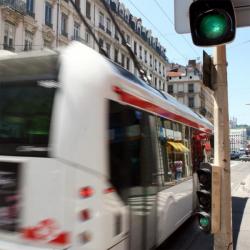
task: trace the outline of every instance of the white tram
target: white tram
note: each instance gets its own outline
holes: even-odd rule
[[[214,128],[208,121],[179,103],[173,98],[154,89],[119,66],[112,63],[96,52],[80,43],[75,42],[59,52],[32,52],[0,58],[0,250],[81,250],[146,250],[153,249],[160,244],[182,224],[191,215],[195,208],[193,193],[193,171],[204,158],[204,152],[210,153],[205,146]]]

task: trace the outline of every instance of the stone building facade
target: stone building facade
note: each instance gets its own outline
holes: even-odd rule
[[[201,66],[194,61],[190,61],[188,66],[185,67],[176,65],[170,66],[172,68],[168,68],[167,77],[167,92],[172,95],[180,102],[186,105],[195,111],[195,112],[200,114],[207,118],[213,124],[213,113],[214,101],[212,95],[212,91],[207,88],[203,85],[201,70]]]
[[[18,52],[29,50],[39,50],[45,48],[53,48],[67,45],[73,40],[77,40],[91,47],[96,50],[99,50],[93,39],[79,17],[69,0],[0,0],[0,49],[5,49]],[[166,50],[159,42],[157,38],[152,36],[152,32],[142,25],[141,19],[133,16],[127,8],[118,0],[105,0],[116,19],[120,28],[125,36],[126,42],[130,45],[148,76],[152,79],[151,84],[155,87],[163,90],[166,85],[166,66],[168,62],[166,55]],[[103,5],[99,0],[75,0],[75,3],[91,27],[96,36],[111,59],[138,76],[138,73],[130,56],[126,48],[122,44],[122,40]]]

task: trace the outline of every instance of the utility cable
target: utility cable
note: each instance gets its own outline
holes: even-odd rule
[[[98,46],[98,47],[102,54],[106,56],[108,59],[109,57],[108,55],[101,45],[101,43],[100,43],[92,30],[91,26],[88,23],[82,14],[79,7],[77,6],[73,0],[70,0],[70,1],[74,8],[77,13],[84,24],[87,28],[89,33],[90,33],[94,40]]]
[[[181,53],[173,44],[173,43],[170,42],[165,36],[157,27],[157,26],[152,23],[143,13],[143,12],[139,10],[137,6],[130,0],[128,0],[139,13],[153,26],[151,27],[155,27],[153,28],[158,31],[158,33],[162,36],[164,40],[166,40],[171,47],[183,58],[186,60],[188,60],[188,58]]]
[[[154,0],[154,1],[161,11],[172,25],[174,26],[174,23],[163,8],[159,3],[158,0]],[[198,57],[199,55],[198,53],[194,48],[189,42],[184,35],[181,35],[181,36],[183,39],[189,46]]]
[[[114,15],[112,14],[110,9],[108,5],[105,1],[106,0],[100,0],[101,4],[102,3],[110,17],[115,26],[116,29],[120,35],[122,39],[122,43],[127,49],[134,63],[134,64],[138,71],[140,75],[143,80],[149,83],[149,80],[146,74],[146,73],[142,67],[140,63],[137,59],[134,53],[131,48],[131,46],[127,43],[123,34],[121,31],[121,30],[115,19]]]

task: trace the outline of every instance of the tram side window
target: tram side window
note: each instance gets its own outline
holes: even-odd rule
[[[166,120],[162,118],[157,118],[159,126],[158,126],[160,131],[158,131],[159,135],[160,143],[161,147],[160,148],[161,152],[159,155],[161,158],[159,162],[163,164],[164,176],[166,185],[169,185],[170,183],[175,184],[175,180],[180,180],[187,177],[192,176],[191,146],[191,135],[190,128],[181,124]]]
[[[152,147],[149,123],[149,116],[146,112],[139,111],[130,107],[121,105],[110,100],[109,131],[109,150],[110,172],[110,177],[112,185],[116,188],[122,199],[126,202],[128,197],[129,188],[141,186],[150,186],[154,184],[154,178],[153,174],[155,168],[154,159],[152,156]]]

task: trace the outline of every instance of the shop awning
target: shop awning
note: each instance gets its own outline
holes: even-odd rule
[[[180,143],[178,143],[180,148],[181,148],[181,151],[184,152],[189,152],[189,150],[184,144]]]
[[[172,146],[172,147],[178,151],[179,151],[179,147],[176,142],[168,141],[167,143]]]
[[[176,142],[168,141],[169,146],[170,145],[175,149],[180,152],[186,153],[184,152],[189,152],[189,150],[186,146],[179,142]]]

